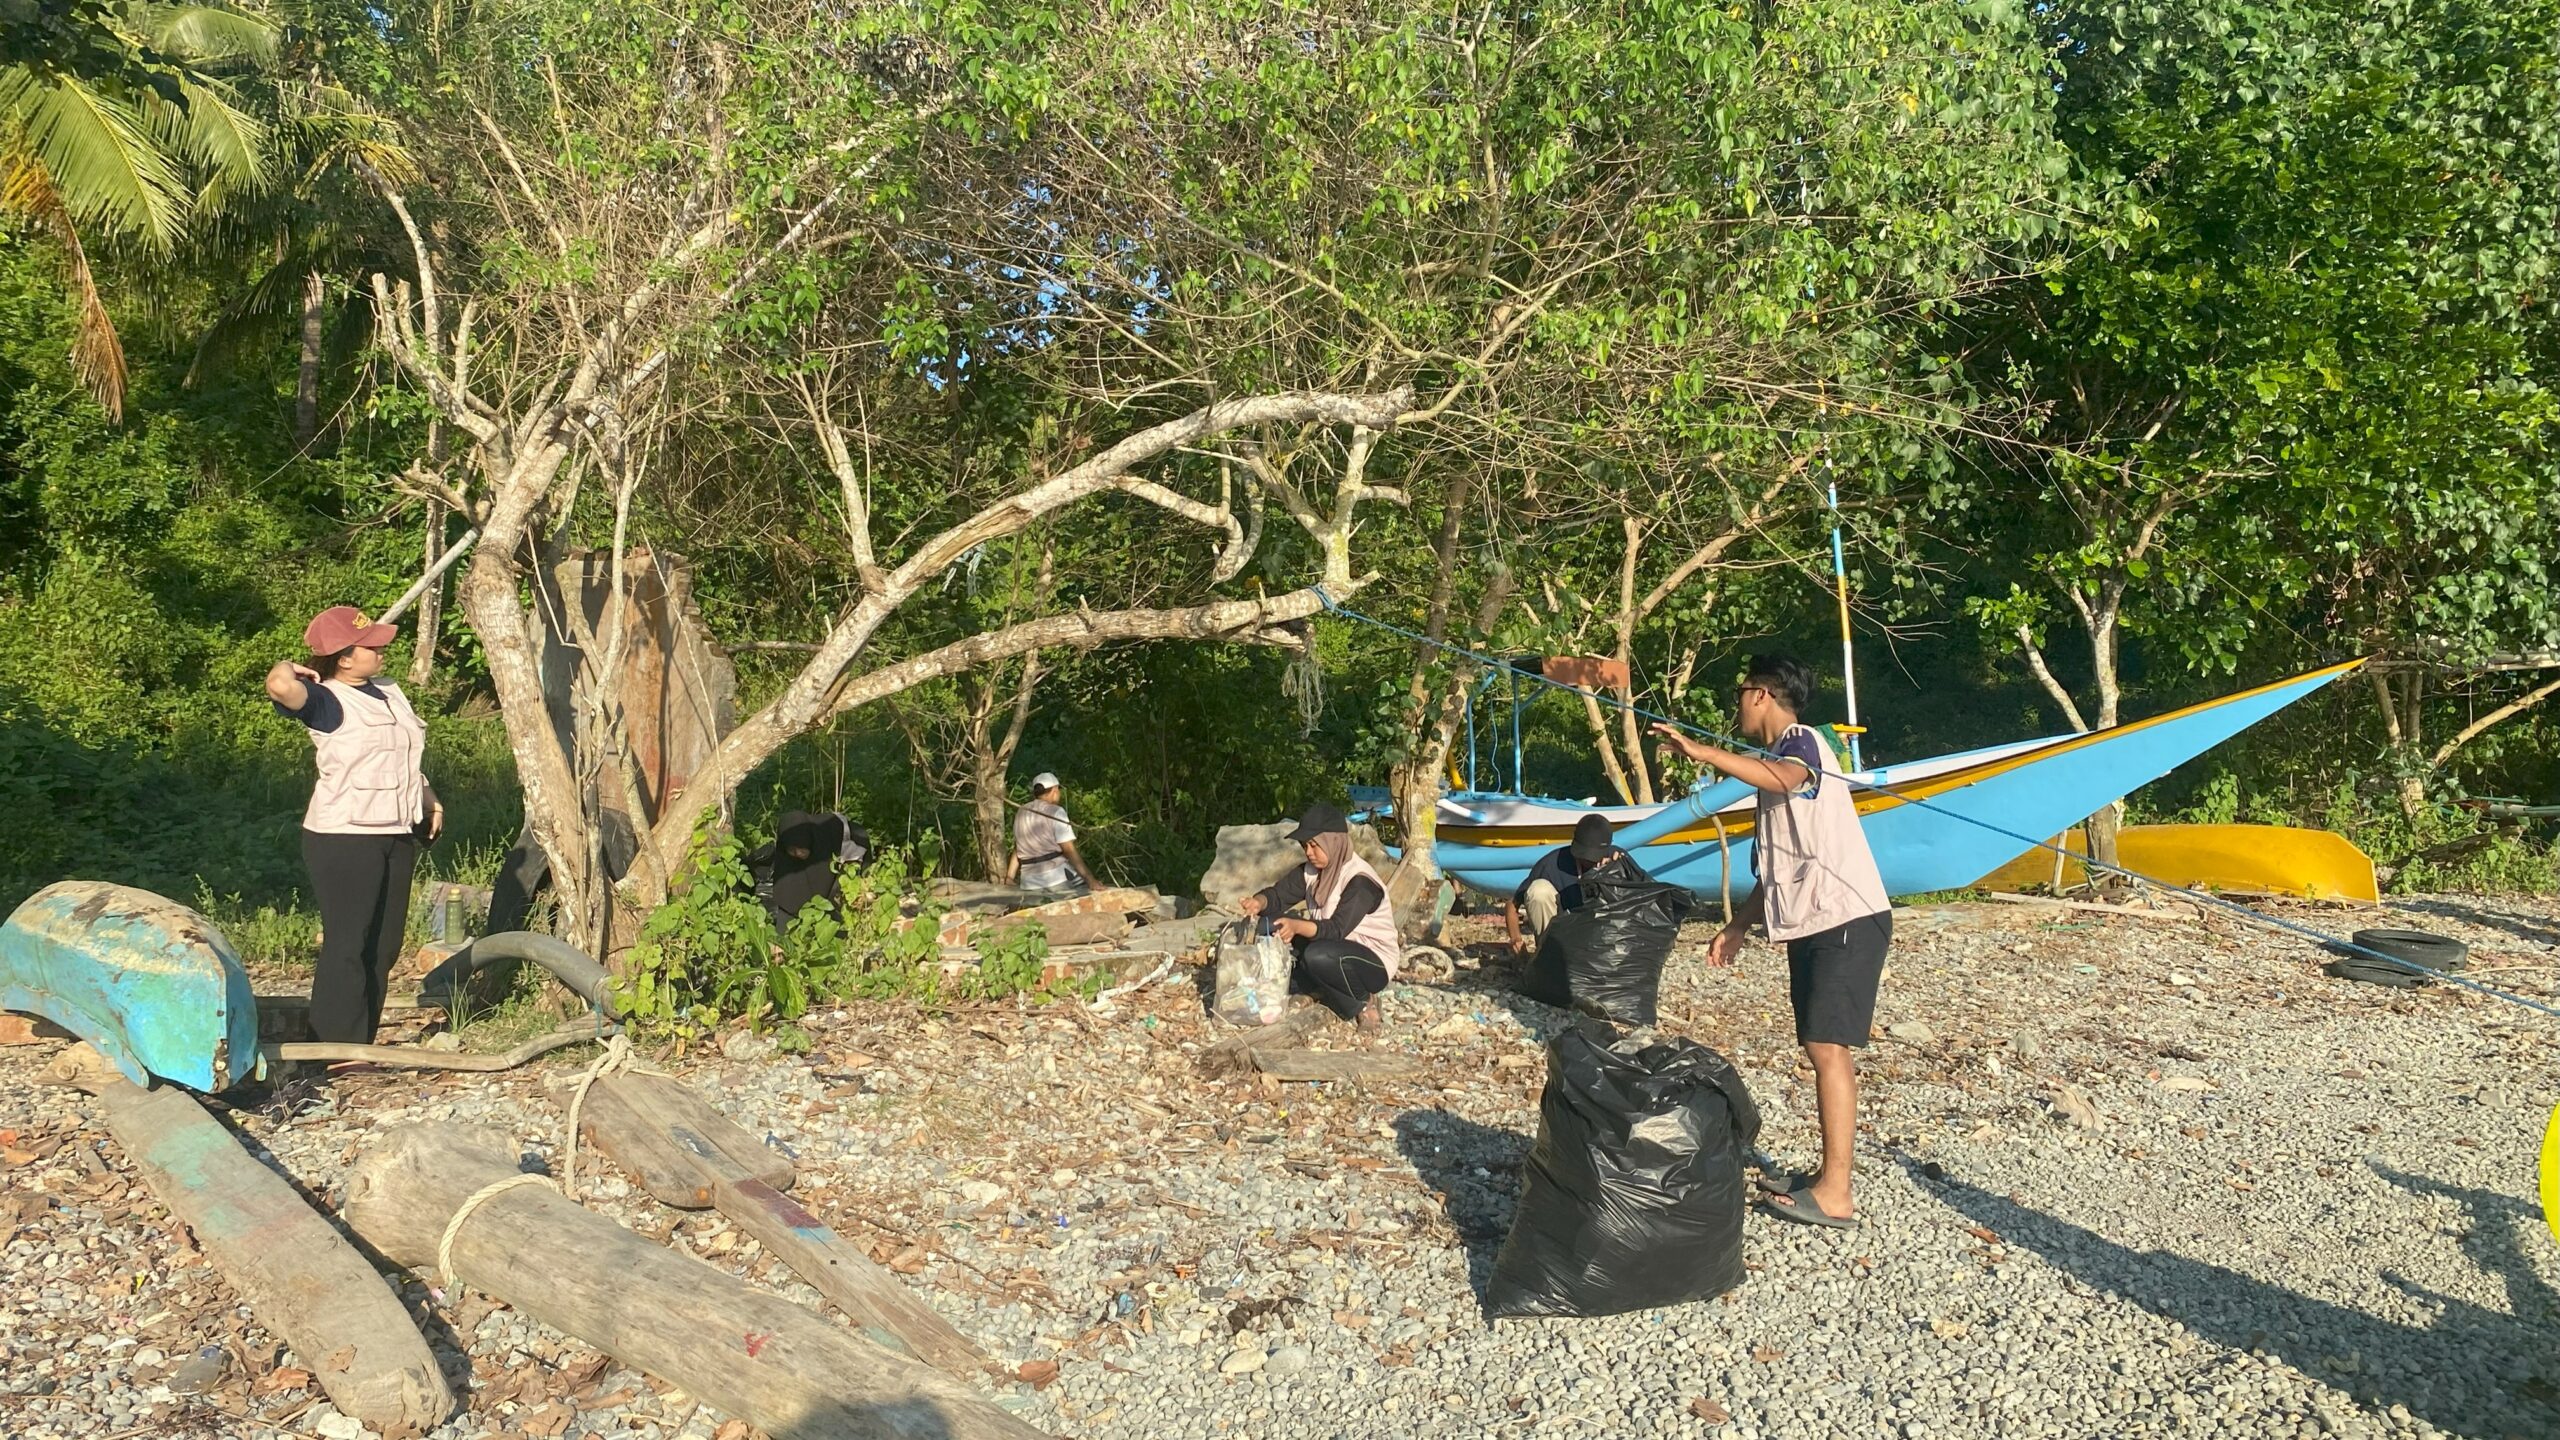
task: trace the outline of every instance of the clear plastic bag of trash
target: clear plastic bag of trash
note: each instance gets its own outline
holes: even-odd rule
[[[1484,1301],[1488,1318],[1605,1316],[1712,1298],[1739,1285],[1744,1275],[1745,1164],[1760,1129],[1760,1115],[1741,1077],[1725,1057],[1686,1038],[1615,1052],[1594,1027],[1576,1026],[1551,1042],[1539,1135],[1527,1162],[1519,1207],[1496,1261]]]
[[[1268,922],[1256,917],[1246,917],[1221,930],[1216,961],[1213,1012],[1220,1018],[1239,1025],[1267,1025],[1281,1020],[1289,1005],[1289,982],[1294,956],[1287,941],[1270,933]]]

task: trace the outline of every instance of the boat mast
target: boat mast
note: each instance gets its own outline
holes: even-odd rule
[[[1831,540],[1835,572],[1835,585],[1840,629],[1847,723],[1837,728],[1848,740],[1852,770],[1863,769],[1859,738],[1865,732],[1858,720],[1858,704],[1854,673],[1854,658],[1840,514],[1838,505],[1836,479],[1827,480],[1827,496],[1832,519]],[[1826,471],[1831,467],[1826,458]]]

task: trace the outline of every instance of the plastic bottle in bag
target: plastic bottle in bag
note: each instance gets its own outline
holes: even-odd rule
[[[1247,916],[1235,926],[1222,931],[1217,954],[1213,1011],[1220,1018],[1239,1025],[1266,1025],[1278,1022],[1287,1011],[1290,974],[1294,957],[1286,941],[1270,933],[1268,922]]]

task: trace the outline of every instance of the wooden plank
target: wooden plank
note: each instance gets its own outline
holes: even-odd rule
[[[1039,925],[1052,946],[1115,943],[1131,932],[1131,924],[1125,916],[1117,913],[1074,912],[1050,914],[1034,911],[1021,911],[1001,917],[977,922],[972,927],[973,937],[994,934],[1032,924]]]
[[[859,1325],[890,1338],[891,1348],[957,1374],[974,1373],[987,1363],[976,1347],[899,1281],[846,1244],[804,1208],[779,1193],[792,1177],[791,1165],[674,1079],[643,1074],[605,1076],[591,1089],[581,1115],[583,1133],[636,1177],[657,1200],[681,1208],[715,1208],[749,1233]]]
[[[96,1097],[109,1129],[153,1193],[192,1233],[206,1256],[248,1304],[259,1324],[288,1344],[339,1410],[378,1429],[432,1429],[454,1412],[455,1400],[431,1351],[400,1300],[367,1260],[282,1177],[259,1162],[189,1094],[172,1086],[143,1091],[91,1056],[92,1063],[60,1069]]]
[[[451,1237],[454,1275],[544,1324],[578,1338],[781,1440],[1029,1440],[1040,1433],[995,1406],[967,1385],[700,1261],[668,1251],[543,1185],[499,1191],[480,1205]],[[503,1130],[444,1123],[402,1128],[364,1158],[350,1180],[344,1216],[356,1233],[398,1264],[431,1267],[452,1218],[471,1195],[516,1173],[516,1145]]]
[[[1074,915],[1123,916],[1153,913],[1160,902],[1160,894],[1152,888],[1116,887],[1095,890],[1082,895],[1040,903],[1013,913],[1018,917],[1028,917],[1046,921],[1058,917]]]
[[[854,1321],[875,1343],[961,1376],[984,1370],[987,1362],[977,1347],[912,1291],[845,1242],[800,1204],[763,1182],[751,1179],[723,1179],[712,1188],[715,1207]]]
[[[1246,1052],[1254,1071],[1282,1081],[1353,1081],[1404,1077],[1419,1073],[1422,1067],[1416,1057],[1360,1052],[1337,1052],[1259,1047]]]
[[[755,1179],[781,1190],[791,1185],[794,1173],[790,1161],[734,1124],[688,1087],[665,1077],[625,1073],[600,1077],[590,1089],[581,1108],[581,1137],[615,1160],[641,1186],[662,1203],[686,1209],[712,1208],[712,1186],[721,1178]],[[689,1133],[711,1149],[717,1163],[709,1164],[678,1138],[678,1131]]]

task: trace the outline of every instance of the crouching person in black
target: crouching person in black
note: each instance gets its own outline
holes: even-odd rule
[[[1383,880],[1351,847],[1346,816],[1332,805],[1311,806],[1290,838],[1302,846],[1307,864],[1242,903],[1247,916],[1273,915],[1272,932],[1291,941],[1295,952],[1294,987],[1313,994],[1344,1020],[1355,1020],[1363,1029],[1375,1029],[1381,1023],[1375,997],[1394,980],[1400,960],[1400,944]],[[1302,908],[1304,918],[1281,913]]]
[[[838,883],[844,872],[861,869],[868,857],[869,839],[866,829],[835,812],[817,813],[796,810],[784,812],[777,821],[775,839],[758,848],[747,858],[758,896],[765,903],[778,935],[813,900],[823,899],[832,906],[838,905]]]

